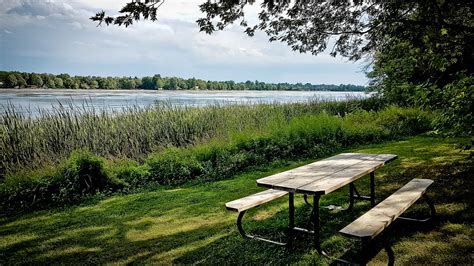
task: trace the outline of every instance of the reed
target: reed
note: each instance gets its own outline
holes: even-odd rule
[[[170,146],[181,147],[206,142],[212,139],[228,139],[231,135],[241,132],[258,132],[266,129],[273,124],[284,124],[299,116],[324,113],[344,115],[357,109],[372,110],[380,109],[383,105],[380,99],[370,98],[365,100],[355,99],[344,102],[331,102],[314,99],[303,103],[283,104],[276,103],[251,105],[241,104],[226,106],[217,104],[205,107],[173,106],[167,103],[160,103],[153,106],[143,108],[132,106],[118,110],[96,109],[85,103],[79,106],[71,104],[59,106],[51,111],[40,110],[39,115],[34,117],[26,110],[19,110],[12,105],[5,106],[0,122],[0,180],[9,173],[23,168],[32,169],[61,162],[75,150],[86,150],[108,159],[125,158],[141,161],[149,154]]]
[[[343,103],[315,102],[292,104],[273,104],[194,107],[177,107],[169,105],[159,105],[147,108],[127,108],[122,113],[92,110],[83,107],[79,110],[61,108],[51,113],[43,113],[36,119],[19,115],[9,108],[2,122],[2,166],[4,170],[4,179],[0,181],[0,211],[14,212],[80,202],[87,197],[98,193],[106,195],[119,191],[123,193],[158,185],[175,185],[187,182],[203,182],[229,178],[243,171],[275,162],[321,158],[354,146],[396,139],[425,132],[431,128],[432,115],[418,109],[390,106],[378,111],[365,111],[374,107],[364,100]]]

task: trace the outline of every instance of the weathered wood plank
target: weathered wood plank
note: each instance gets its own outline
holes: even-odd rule
[[[387,162],[398,157],[392,154],[376,154],[354,153],[343,153],[338,155],[300,167],[257,180],[258,185],[280,190],[292,192],[309,193],[329,193],[381,167]]]
[[[326,172],[324,171],[320,171],[316,173],[305,173],[304,175],[300,175],[292,177],[289,178],[282,182],[273,185],[272,187],[276,189],[292,192],[296,191],[297,188],[316,181],[326,177],[335,171]]]
[[[398,156],[394,154],[379,154],[373,158],[371,159],[374,160],[382,161],[386,164],[398,158]]]
[[[327,176],[332,174],[355,164],[362,162],[363,160],[358,158],[361,154],[353,153],[344,153],[319,161],[306,165],[287,171],[263,178],[257,180],[257,184],[265,186],[272,187],[282,182],[299,177],[306,175],[305,177],[308,178],[312,175],[318,172],[326,172]],[[316,180],[319,176],[315,176]]]
[[[233,211],[240,212],[260,205],[288,194],[287,192],[278,190],[269,189],[246,197],[229,202],[225,204],[226,208]]]
[[[408,183],[372,209],[341,230],[340,233],[361,238],[374,238],[380,233],[405,211],[425,193],[427,189],[434,181],[427,179],[413,179]]]
[[[327,194],[350,183],[367,174],[374,171],[378,168],[382,167],[384,163],[380,161],[364,161],[360,163],[347,168],[341,171],[335,173],[331,175],[308,184],[300,187],[296,189],[297,192],[304,193],[318,193]]]
[[[298,188],[320,180],[324,178],[328,177],[345,170],[354,167],[358,167],[361,163],[366,162],[359,159],[346,159],[346,160],[339,162],[335,165],[328,167],[317,169],[308,169],[309,171],[302,172],[289,175],[287,179],[281,182],[272,184],[272,188],[294,192]]]

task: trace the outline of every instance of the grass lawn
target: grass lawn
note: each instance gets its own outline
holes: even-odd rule
[[[91,200],[79,206],[37,212],[11,217],[0,217],[0,265],[24,263],[32,264],[137,263],[182,264],[260,264],[264,263],[275,264],[330,264],[331,260],[319,256],[311,247],[311,237],[297,236],[295,248],[289,249],[261,242],[244,240],[238,233],[235,225],[236,213],[226,211],[224,207],[225,202],[262,190],[254,184],[256,179],[310,162],[308,160],[259,168],[228,180],[184,186],[177,188],[160,188],[128,195],[118,195],[104,199]],[[398,141],[362,147],[350,151],[374,153],[394,153],[400,157],[376,172],[376,188],[378,199],[383,199],[413,178],[429,178],[436,181],[428,191],[437,208],[438,218],[434,223],[423,225],[410,223],[406,221],[396,221],[388,230],[395,254],[396,263],[405,264],[470,264],[474,263],[474,218],[472,190],[474,186],[474,165],[467,152],[463,152],[453,146],[458,140],[420,136]],[[284,240],[287,221],[287,197],[278,200],[250,211],[244,218],[244,226],[250,232],[271,238]],[[369,203],[358,201],[352,213],[322,210],[323,229],[322,234],[323,248],[336,257],[343,254],[344,250],[358,244],[338,234],[337,231],[363,213],[370,209]],[[322,198],[322,205],[337,204],[347,204],[347,187]],[[301,196],[296,196],[297,224],[304,225],[310,210],[304,203]],[[409,214],[413,216],[422,215],[426,209],[422,203],[411,208]],[[357,183],[359,191],[368,192],[368,177],[364,177]],[[386,254],[382,251],[370,263],[386,264]]]

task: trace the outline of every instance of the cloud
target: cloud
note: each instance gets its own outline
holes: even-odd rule
[[[232,79],[237,80],[258,80],[279,82],[348,83],[364,84],[366,79],[362,73],[358,73],[360,65],[348,63],[342,59],[335,59],[327,54],[317,56],[295,53],[287,45],[277,42],[269,43],[266,34],[259,32],[252,38],[245,35],[240,27],[236,26],[212,35],[201,33],[195,21],[201,14],[198,7],[199,1],[191,0],[178,0],[168,1],[159,9],[159,22],[141,21],[128,28],[111,26],[97,27],[96,23],[87,19],[98,11],[104,9],[111,14],[115,14],[128,0],[0,0],[0,6],[5,7],[0,12],[0,33],[5,37],[2,43],[0,69],[45,72],[68,72],[72,74],[141,76],[159,73],[172,76],[193,77],[214,80]],[[249,8],[250,19],[257,14],[258,5]]]
[[[14,14],[24,16],[31,16],[35,17],[36,16],[47,17],[51,15],[55,15],[68,16],[73,8],[66,3],[57,3],[54,1],[48,0],[44,1],[32,0],[22,0],[17,6],[12,8],[7,11],[7,14]]]
[[[76,29],[82,29],[84,28],[83,24],[77,21],[73,21],[75,22],[71,22],[67,24],[69,25]]]

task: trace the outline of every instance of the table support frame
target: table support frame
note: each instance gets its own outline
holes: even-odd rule
[[[245,238],[258,240],[282,246],[291,246],[294,240],[295,233],[302,233],[312,235],[314,247],[319,254],[327,256],[321,247],[321,235],[320,228],[321,230],[320,217],[320,199],[323,194],[319,193],[313,194],[313,200],[312,205],[308,199],[308,194],[304,194],[304,200],[308,205],[313,206],[308,225],[312,230],[295,226],[295,209],[294,202],[295,192],[289,192],[288,197],[289,216],[288,233],[288,238],[287,242],[280,242],[264,238],[246,233],[242,226],[242,219],[246,212],[246,211],[240,212],[237,219],[237,226],[240,234]],[[349,211],[353,209],[355,199],[365,200],[369,200],[374,207],[375,203],[375,176],[374,172],[370,172],[370,196],[361,196],[352,182],[349,185],[349,207],[343,210],[349,210]],[[427,199],[428,203],[429,199]]]

